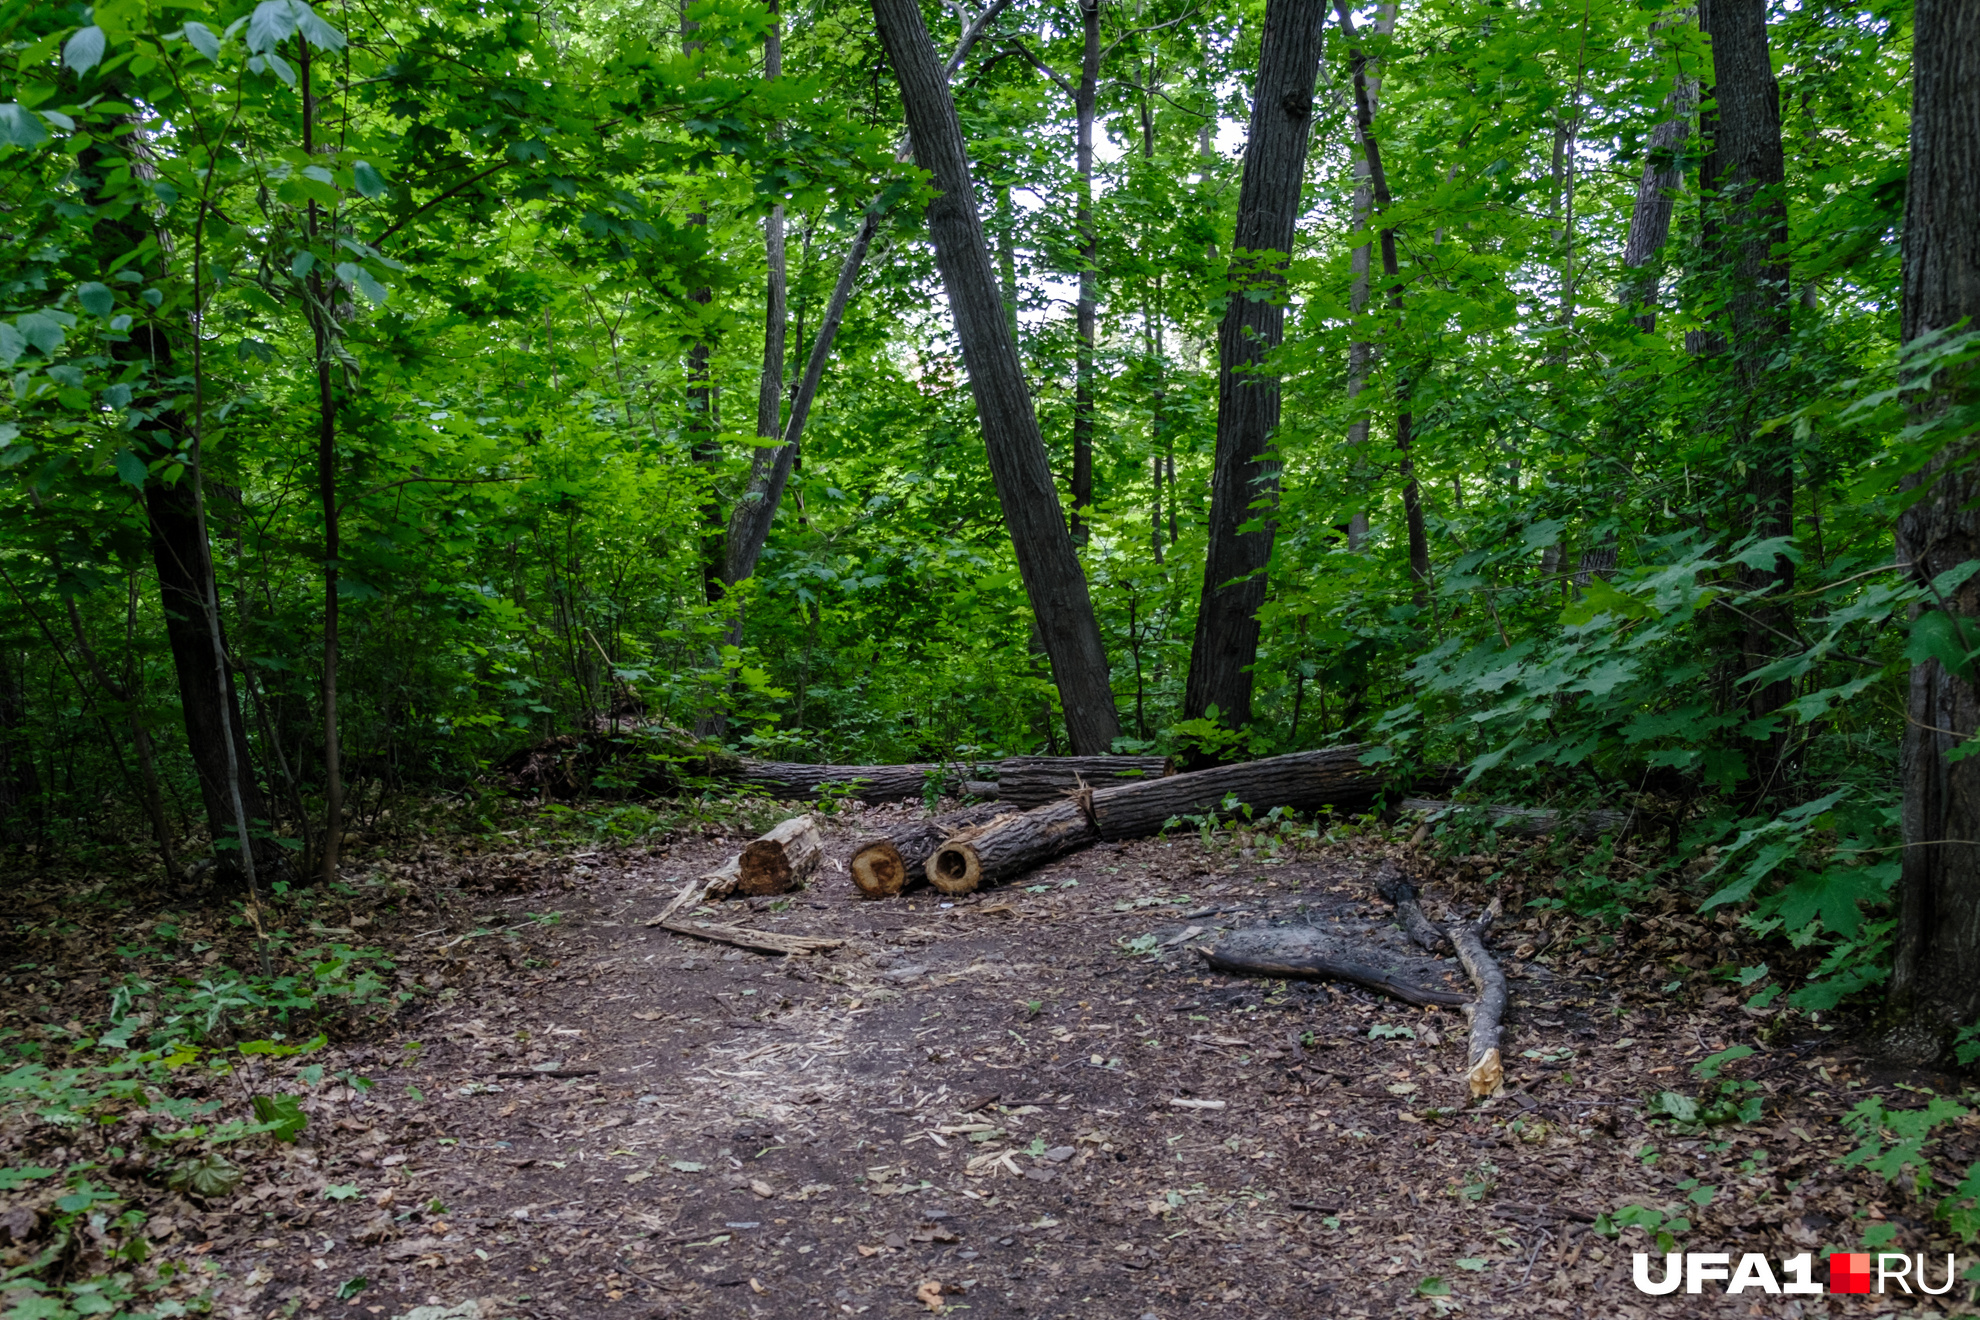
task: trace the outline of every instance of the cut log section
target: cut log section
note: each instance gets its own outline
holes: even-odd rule
[[[1232,798],[1261,813],[1276,807],[1307,810],[1329,805],[1356,806],[1368,803],[1383,785],[1380,772],[1360,764],[1367,748],[1348,745],[1150,779],[1075,794],[946,840],[927,863],[928,879],[944,892],[961,893],[1029,871],[1060,855],[1101,840],[1138,838],[1155,834],[1172,818],[1216,810]]]
[[[747,896],[761,896],[785,893],[798,888],[816,871],[824,855],[823,843],[815,822],[810,815],[788,819],[744,847],[737,860],[739,891]]]
[[[1459,804],[1447,801],[1411,798],[1402,800],[1397,806],[1400,811],[1421,814],[1425,818],[1411,842],[1421,842],[1436,823],[1450,820],[1477,819],[1504,834],[1531,836],[1565,832],[1584,839],[1594,839],[1606,834],[1621,836],[1628,831],[1632,818],[1627,813],[1605,809],[1569,811],[1496,805]]]
[[[1468,1003],[1466,994],[1432,984],[1433,979],[1446,973],[1431,960],[1401,956],[1369,943],[1346,939],[1306,926],[1248,928],[1233,932],[1213,948],[1197,950],[1210,967],[1218,971],[1275,977],[1346,981],[1416,1006],[1456,1006]]]
[[[1083,792],[1076,798],[1063,800],[1020,813],[1005,815],[946,839],[930,855],[923,869],[930,883],[946,894],[962,894],[1031,870],[1056,857],[1094,843],[1100,838],[1091,813],[1093,794]]]
[[[1496,1093],[1503,1086],[1503,1066],[1500,1052],[1503,1016],[1508,998],[1504,973],[1484,947],[1483,935],[1502,910],[1496,897],[1483,915],[1471,922],[1453,922],[1447,930],[1463,965],[1477,987],[1477,998],[1464,1007],[1469,1024],[1467,1081],[1474,1096],[1482,1098]]]
[[[854,882],[863,894],[872,898],[891,897],[924,880],[926,863],[941,843],[963,831],[992,821],[1004,810],[996,802],[974,806],[940,816],[907,822],[856,844],[846,864]]]
[[[1095,756],[1087,757],[1014,757],[1001,762],[996,792],[1000,801],[1019,810],[1027,810],[1064,797],[1068,792],[1084,788],[1097,789],[1165,777],[1176,772],[1173,762],[1164,757],[1133,756]]]

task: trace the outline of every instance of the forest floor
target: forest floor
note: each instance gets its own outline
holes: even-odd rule
[[[1677,1248],[1786,1256],[1856,1249],[1867,1220],[1896,1225],[1895,1249],[1947,1251],[1915,1200],[1840,1159],[1855,1143],[1837,1117],[1872,1094],[1958,1093],[1952,1078],[1885,1072],[1833,1022],[1748,1007],[1726,969],[1761,960],[1729,918],[1704,918],[1669,893],[1618,930],[1527,904],[1550,893],[1544,847],[1435,861],[1378,827],[1296,847],[1197,833],[1085,850],[995,892],[863,901],[836,863],[789,900],[722,904],[722,920],[846,941],[820,956],[771,958],[644,927],[683,883],[732,853],[749,831],[741,822],[664,845],[499,848],[434,841],[363,861],[348,921],[391,952],[423,989],[394,1020],[323,1053],[371,1084],[323,1083],[304,1102],[311,1124],[294,1145],[268,1144],[237,1193],[207,1205],[157,1190],[149,1207],[159,1253],[196,1263],[223,1316],[448,1316],[1078,1317],[1474,1315],[1567,1316],[1970,1314],[1946,1298],[1641,1295],[1630,1283],[1631,1252],[1656,1249],[1635,1226],[1604,1236],[1593,1221],[1633,1205],[1691,1221]],[[1401,858],[1426,886],[1426,907],[1477,910],[1491,889],[1508,907],[1492,943],[1512,976],[1505,1093],[1477,1104],[1464,1091],[1463,1018],[1336,985],[1239,979],[1208,971],[1190,949],[1237,925],[1299,919],[1394,938],[1371,876],[1381,858]],[[1715,1088],[1764,1101],[1758,1123],[1678,1126],[1644,1112],[1661,1089],[1708,1098]],[[833,859],[884,812],[821,818]],[[74,1006],[35,1009],[29,975],[0,986],[14,1017],[59,1018]],[[9,1160],[75,1156],[28,1130],[8,1134]],[[1980,1154],[1980,1128],[1968,1123],[1943,1154],[1961,1169]],[[1754,1050],[1701,1081],[1699,1061],[1739,1044]]]

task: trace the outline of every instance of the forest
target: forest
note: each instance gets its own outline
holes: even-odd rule
[[[1843,1024],[1874,1059],[1965,1071],[1980,1053],[1980,810],[1980,512],[1972,446],[1980,408],[1980,9],[1961,0],[718,0],[635,6],[619,0],[4,0],[0,30],[0,853],[25,906],[6,938],[18,959],[95,922],[210,922],[242,989],[229,1041],[310,1019],[298,977],[335,980],[373,956],[345,945],[319,965],[286,935],[437,838],[628,850],[767,825],[735,775],[781,765],[830,823],[882,767],[910,767],[915,801],[988,795],[1011,758],[1142,758],[1193,773],[1345,748],[1370,793],[1320,808],[1232,796],[1151,821],[1144,835],[1345,840],[1392,826],[1402,798],[1457,804],[1410,840],[1472,889],[1605,950],[1662,920],[1722,932],[1745,1013]],[[1599,823],[1531,846],[1544,894],[1470,806]],[[113,1023],[163,992],[128,967],[89,983]],[[45,1087],[55,1049],[30,1012],[0,1042]],[[136,1049],[133,1027],[70,1029]]]

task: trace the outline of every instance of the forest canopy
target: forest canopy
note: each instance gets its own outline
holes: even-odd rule
[[[1905,0],[1406,0],[1376,4],[1194,0],[686,2],[15,1],[0,11],[0,365],[0,831],[34,856],[127,853],[175,880],[207,855],[305,879],[405,799],[487,791],[504,759],[560,736],[613,745],[585,790],[637,797],[646,768],[697,748],[796,763],[973,762],[1029,753],[1169,753],[1193,765],[1357,742],[1377,764],[1495,802],[1615,809],[1669,843],[1654,873],[1593,854],[1570,901],[1614,914],[1666,883],[1820,955],[1798,1006],[1820,1011],[1876,986],[1932,1000],[1929,1055],[1980,1006],[1938,974],[1929,893],[1968,863],[1905,847],[1963,837],[1980,554],[1964,492],[1972,246],[1956,130],[1971,21],[1941,4],[1936,120],[1914,105],[1916,15]],[[1914,216],[1928,154],[1942,205]]]

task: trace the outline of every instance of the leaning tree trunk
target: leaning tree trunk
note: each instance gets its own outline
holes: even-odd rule
[[[1924,1062],[1940,1056],[1952,1027],[1973,1022],[1980,1013],[1980,845],[1980,757],[1948,763],[1949,754],[1980,733],[1980,700],[1970,676],[1956,675],[1929,658],[1912,668],[1901,763],[1904,789],[1899,928],[1889,997],[1897,1023],[1890,1042],[1901,1055]],[[1980,9],[1967,0],[1918,0],[1915,19],[1910,175],[1903,235],[1903,337],[1907,343],[1962,322],[1980,325]],[[1980,556],[1980,475],[1972,465],[1974,444],[1965,438],[1947,447],[1911,485],[1930,484],[1928,493],[1902,513],[1897,530],[1897,555],[1920,582]],[[1980,579],[1969,579],[1960,589],[1923,607],[1949,612],[1969,651],[1980,645]],[[1971,368],[1952,380],[1941,379],[1920,404],[1921,420],[1974,400]]]
[[[1736,524],[1764,538],[1791,536],[1794,504],[1792,440],[1788,427],[1761,434],[1761,424],[1779,410],[1780,392],[1774,383],[1774,360],[1786,349],[1789,326],[1788,266],[1776,250],[1788,239],[1779,92],[1770,61],[1766,28],[1767,0],[1704,0],[1699,7],[1701,27],[1712,37],[1715,113],[1707,163],[1707,189],[1716,189],[1712,256],[1724,281],[1733,365],[1732,453],[1746,465],[1746,503]],[[1747,673],[1773,662],[1783,633],[1792,633],[1791,613],[1783,606],[1750,608],[1754,620],[1742,642]],[[1749,590],[1772,589],[1777,596],[1793,590],[1793,563],[1780,556],[1772,567],[1744,569],[1742,582]],[[1751,694],[1749,710],[1755,720],[1779,711],[1792,697],[1792,683],[1784,680],[1763,685]],[[1777,732],[1758,789],[1767,791],[1786,739]]]
[[[725,552],[725,581],[731,585],[752,576],[795,463],[809,415],[858,278],[880,224],[881,213],[869,207],[853,237],[822,320],[809,351],[806,368],[792,394],[789,417],[778,430],[765,430],[766,409],[759,395],[758,436],[781,438],[782,443],[773,449],[756,451],[750,481],[729,522]],[[776,228],[774,243],[766,230],[766,256],[771,269],[770,299],[775,305],[766,309],[766,332],[777,335],[780,379],[784,331],[783,309],[785,256],[781,205],[773,212]],[[995,0],[966,28],[946,67],[952,75],[1008,0]],[[781,74],[781,40],[772,8],[773,24],[766,38],[766,78]],[[766,341],[765,380],[770,376],[769,348]]]
[[[1354,411],[1356,401],[1365,388],[1375,358],[1374,341],[1358,337],[1349,345],[1347,390],[1351,419],[1347,435],[1350,462],[1358,464],[1363,460],[1372,420],[1367,411]],[[1373,195],[1367,155],[1361,140],[1362,128],[1358,112],[1349,114],[1356,147],[1352,165],[1356,185],[1352,203],[1353,232],[1366,232],[1373,213]],[[1370,296],[1370,278],[1373,248],[1364,242],[1351,251],[1350,312],[1357,319],[1365,312]],[[1361,550],[1370,529],[1366,510],[1353,513],[1345,530],[1350,550]],[[1371,61],[1364,73],[1368,109],[1371,117],[1379,110],[1380,82],[1379,68]],[[1392,1],[1378,6],[1375,33],[1384,40],[1393,33],[1398,8]]]
[[[1100,0],[1078,0],[1083,36],[1081,74],[1075,93],[1077,204],[1076,224],[1080,245],[1076,323],[1075,393],[1073,415],[1072,536],[1083,544],[1087,537],[1081,514],[1094,503],[1095,357],[1097,338],[1097,240],[1093,212],[1094,131],[1100,58]]]
[[[1071,540],[977,210],[962,132],[942,64],[933,50],[918,5],[911,0],[871,0],[880,37],[899,84],[916,164],[930,173],[937,194],[926,212],[929,230],[982,427],[991,471],[1023,580],[1051,662],[1075,754],[1106,754],[1120,733],[1107,662],[1085,577]]]
[[[1284,272],[1295,237],[1326,14],[1318,0],[1268,0],[1228,275],[1246,291],[1231,297],[1220,328],[1218,415],[1207,558],[1183,706],[1186,720],[1214,716],[1224,727],[1243,730],[1250,722],[1253,678],[1276,516],[1279,462],[1273,449],[1282,406],[1279,381],[1264,370],[1284,331]]]

